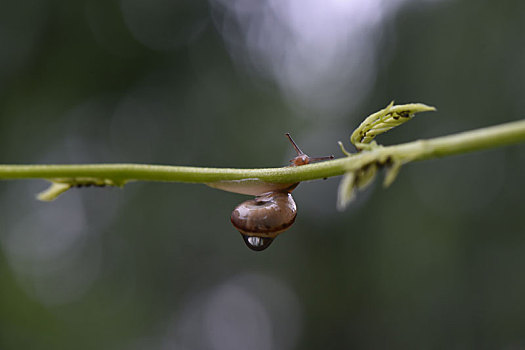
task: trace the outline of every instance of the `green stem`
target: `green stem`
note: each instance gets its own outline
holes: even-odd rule
[[[349,171],[361,168],[364,164],[390,157],[405,161],[421,160],[469,152],[517,143],[525,141],[525,120],[518,121],[437,138],[422,140],[386,147],[379,147],[343,158],[297,167],[290,167],[247,169],[218,168],[132,164],[94,164],[72,165],[0,165],[0,179],[6,180],[13,179],[31,179],[38,178],[67,183],[72,182],[83,183],[82,179],[86,179],[85,183],[90,183],[97,179],[109,185],[115,184],[120,185],[130,181],[156,181],[206,183],[235,180],[252,179],[263,182],[276,183],[292,183],[341,175]]]

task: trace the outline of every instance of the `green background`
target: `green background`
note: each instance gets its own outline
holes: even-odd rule
[[[230,211],[247,197],[189,184],[133,183],[122,189],[71,190],[52,203],[39,203],[33,196],[47,186],[42,180],[0,182],[0,349],[506,349],[525,349],[525,227],[524,212],[525,144],[499,149],[412,164],[403,168],[394,185],[383,191],[378,181],[342,214],[335,209],[338,178],[301,184],[294,193],[298,208],[297,222],[264,252],[249,251],[229,222]],[[375,35],[363,36],[376,48],[362,92],[355,85],[325,86],[328,91],[339,91],[333,103],[319,107],[315,98],[290,98],[286,76],[268,74],[263,64],[241,50],[242,40],[224,37],[225,31],[245,35],[245,28],[224,29],[229,9],[218,1],[115,1],[3,0],[0,4],[0,163],[77,163],[124,162],[229,167],[284,166],[295,154],[282,134],[289,132],[310,156],[341,155],[336,142],[345,141],[363,118],[390,103],[421,102],[437,106],[439,112],[423,114],[378,140],[386,145],[440,135],[521,119],[525,114],[525,2],[519,0],[489,1],[460,0],[407,2],[373,25]],[[312,71],[304,70],[304,80],[317,79]],[[241,14],[249,1],[235,1]],[[311,96],[323,93],[323,86],[316,84]],[[262,14],[254,13],[247,23],[256,23]]]

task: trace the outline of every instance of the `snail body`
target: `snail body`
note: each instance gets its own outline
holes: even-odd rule
[[[300,183],[288,184],[284,189],[282,184],[274,189],[257,195],[254,199],[248,200],[238,205],[233,211],[231,215],[231,221],[233,225],[241,234],[247,246],[252,250],[259,251],[266,249],[279,234],[287,230],[294,223],[297,213],[297,208],[291,193]],[[297,156],[290,161],[291,166],[297,166],[309,164],[312,161],[327,159],[332,159],[333,156],[318,158],[311,158],[299,149],[288,133],[286,135],[296,150]]]
[[[235,180],[230,180],[222,181],[211,183],[207,183],[207,186],[225,191],[230,192],[247,195],[257,196],[269,192],[286,190],[295,184],[291,183],[278,183],[264,182],[257,178],[253,178],[249,179]]]

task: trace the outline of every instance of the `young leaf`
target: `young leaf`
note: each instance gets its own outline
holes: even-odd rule
[[[414,103],[394,106],[393,100],[387,107],[367,117],[351,135],[351,142],[359,149],[371,149],[376,146],[372,144],[374,138],[378,135],[388,131],[395,127],[400,125],[413,118],[416,113],[430,111],[436,111],[435,107],[429,106],[419,103]]]

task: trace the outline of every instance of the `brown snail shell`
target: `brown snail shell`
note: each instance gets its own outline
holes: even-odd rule
[[[253,199],[243,202],[234,209],[231,215],[231,221],[233,225],[241,234],[246,244],[250,249],[258,251],[266,249],[277,235],[286,230],[294,223],[297,213],[296,205],[291,194],[287,191],[280,191],[278,192],[269,192],[258,196]]]

